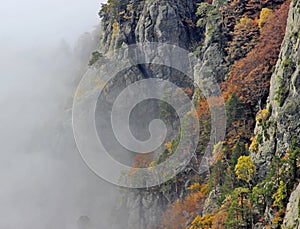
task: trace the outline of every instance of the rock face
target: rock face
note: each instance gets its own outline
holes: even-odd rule
[[[294,229],[300,229],[300,223],[299,219],[300,217],[300,212],[299,208],[300,204],[300,184],[299,184],[296,190],[291,194],[288,205],[287,206],[286,214],[283,223],[282,228],[285,229],[293,228]]]
[[[125,0],[120,3],[118,7],[118,14],[123,11],[124,13],[115,21],[112,20],[113,16],[112,13],[104,12],[101,14],[102,18],[103,32],[100,46],[103,52],[119,47],[125,44],[131,44],[139,42],[165,42],[178,45],[183,48],[190,49],[195,48],[202,36],[200,35],[203,33],[200,28],[195,28],[196,18],[195,14],[197,7],[197,3],[202,2],[198,0],[194,1],[189,0],[179,1],[174,0],[168,1],[160,1],[156,0],[152,1],[133,1]]]
[[[156,0],[125,0],[115,1],[111,0],[114,4],[114,10],[103,10],[99,13],[102,18],[102,33],[99,49],[100,56],[105,56],[110,51],[136,43],[151,42],[157,42],[173,44],[196,54],[200,61],[194,68],[194,72],[211,81],[223,82],[230,68],[225,51],[227,39],[222,30],[222,20],[217,17],[211,18],[201,27],[195,26],[198,19],[196,15],[197,5],[202,0],[170,0],[166,1]],[[257,125],[254,133],[262,138],[257,152],[252,152],[251,157],[257,166],[258,174],[257,180],[261,181],[265,178],[270,166],[272,159],[275,155],[281,157],[286,153],[294,139],[300,136],[300,123],[299,119],[300,105],[300,0],[294,0],[291,4],[286,33],[276,67],[271,79],[270,93],[267,103],[268,117],[266,125]],[[126,221],[128,228],[136,229],[151,228],[158,228],[157,224],[160,220],[163,213],[169,203],[185,195],[186,187],[179,187],[179,191],[174,192],[171,185],[166,191],[160,188],[149,190],[137,190],[127,191],[120,205],[120,211],[126,209],[127,213]],[[141,65],[133,67],[121,77],[117,77],[110,90],[120,90],[140,79],[151,78],[157,78],[168,79],[182,86],[190,86],[191,82],[183,81],[183,74],[173,72],[166,68],[159,66],[148,66]],[[297,203],[298,188],[291,197],[285,220],[285,224],[288,229],[293,222],[291,218],[296,216],[295,210]],[[218,194],[211,192],[205,203],[204,213],[212,213],[216,207]],[[157,113],[158,105],[153,104],[153,109],[149,113]],[[113,148],[117,145],[113,142],[109,148]],[[95,66],[102,63],[100,58]],[[219,4],[218,1],[213,1],[213,5]],[[114,136],[109,135],[107,142]],[[270,215],[267,209],[265,215]],[[185,182],[188,184],[188,175]],[[108,106],[112,101],[107,101]]]
[[[260,136],[262,140],[258,147],[258,152],[252,152],[251,156],[258,168],[258,175],[257,179],[260,181],[264,179],[270,169],[271,162],[274,156],[280,158],[286,155],[293,141],[299,143],[300,129],[300,122],[299,118],[300,110],[300,29],[300,1],[292,1],[290,8],[286,32],[284,40],[282,44],[280,55],[273,74],[271,80],[270,92],[267,105],[269,116],[263,125],[257,124],[255,131],[256,136]],[[293,192],[290,198],[285,217],[283,228],[300,228],[298,221],[298,213],[299,187]],[[267,209],[265,214],[266,218],[272,221],[274,216],[269,213]]]
[[[127,209],[129,210],[128,223],[128,228],[149,228],[157,225],[157,223],[163,213],[161,206],[162,206],[167,203],[162,202],[166,199],[160,197],[159,195],[155,195],[155,193],[150,193],[142,192],[138,193],[136,192],[132,192],[126,197],[127,201]]]
[[[256,128],[255,133],[260,135],[263,139],[262,143],[260,144],[258,153],[252,153],[252,158],[258,166],[260,179],[264,178],[269,168],[273,155],[280,157],[286,153],[294,137],[299,137],[300,133],[300,123],[299,119],[300,105],[300,33],[300,13],[299,11],[300,5],[299,1],[292,1],[290,9],[285,37],[282,46],[279,58],[274,72],[271,79],[270,94],[268,100],[267,108],[270,115],[266,126],[257,125]]]
[[[205,28],[196,26],[197,19],[196,17],[197,5],[202,0],[185,0],[181,1],[175,0],[164,1],[158,0],[135,1],[123,0],[114,6],[117,10],[116,12],[110,11],[103,11],[99,13],[102,18],[102,35],[99,46],[100,48],[99,52],[104,56],[110,51],[135,43],[152,42],[166,43],[176,45],[189,51],[195,51],[196,47],[200,47],[198,53],[202,61],[195,68],[196,72],[202,71],[203,78],[217,79],[218,83],[222,81],[226,73],[227,67],[224,60],[224,48],[222,42],[222,33],[219,29],[220,22],[216,20],[211,21],[209,26],[213,28],[208,36],[204,35]],[[119,207],[120,211],[127,209],[128,214],[127,221],[128,228],[136,229],[151,228],[157,228],[164,210],[170,202],[174,201],[180,195],[184,195],[185,187],[178,191],[178,194],[174,195],[174,190],[162,191],[159,187],[153,191],[143,190],[133,190],[128,192]],[[159,66],[134,66],[121,77],[117,77],[113,84],[119,90],[129,85],[138,80],[145,78],[160,78],[167,79],[178,84],[183,87],[191,85],[183,79],[184,75],[170,71],[170,69]],[[116,144],[108,147],[116,149]],[[153,110],[147,113],[160,113]],[[152,108],[157,110],[157,106],[153,104]]]

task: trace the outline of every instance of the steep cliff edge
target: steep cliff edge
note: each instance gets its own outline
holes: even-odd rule
[[[285,36],[282,45],[280,55],[271,79],[270,92],[266,108],[258,114],[257,123],[255,130],[256,137],[257,151],[252,151],[252,157],[257,166],[258,172],[256,179],[265,182],[265,186],[272,184],[271,179],[265,178],[271,175],[270,170],[278,170],[276,173],[277,178],[273,180],[273,189],[283,187],[286,189],[284,205],[286,204],[289,195],[297,186],[299,182],[299,161],[300,123],[299,119],[300,109],[300,30],[300,1],[292,1],[290,8]],[[299,185],[298,189],[292,193],[288,205],[282,228],[294,228],[299,227],[298,203],[299,195]],[[266,210],[265,215],[272,225],[276,216],[270,206],[271,200]],[[266,114],[265,118],[261,118],[263,113]],[[278,184],[283,181],[285,185]],[[281,214],[283,218],[284,209]]]
[[[104,56],[110,51],[136,43],[153,42],[166,43],[178,46],[191,52],[195,50],[204,39],[205,28],[196,26],[198,16],[196,15],[197,9],[197,5],[202,0],[196,1],[185,0],[181,1],[174,0],[168,1],[153,0],[139,1],[122,0],[124,1],[110,1],[110,4],[103,6],[100,14],[102,21],[102,33],[98,53]],[[122,216],[123,220],[122,225],[127,225],[128,228],[140,229],[143,228],[158,228],[161,222],[161,218],[169,203],[173,202],[180,196],[184,196],[186,192],[184,184],[189,180],[188,176],[185,174],[180,185],[172,181],[165,185],[149,189],[123,190],[123,195],[122,200],[117,209],[115,214]],[[140,65],[134,66],[122,76],[117,76],[114,81],[115,88],[123,88],[141,79],[152,78],[160,78],[167,79],[184,88],[188,88],[192,87],[191,83],[186,80],[184,75],[169,68],[155,65]],[[148,104],[148,114],[143,116],[144,120],[153,113],[159,114],[159,104],[153,103],[150,109]],[[95,61],[95,66],[101,63],[101,59]],[[218,61],[215,68],[221,68]],[[175,192],[175,185],[179,186]]]
[[[300,212],[299,208],[300,204],[300,184],[299,184],[296,190],[293,191],[289,199],[289,203],[288,203],[286,212],[283,223],[282,227],[283,229],[287,229],[291,228],[298,229],[300,228],[300,224],[299,220],[300,216]]]
[[[197,5],[202,0],[194,1],[185,0],[180,2],[175,0],[167,1],[146,1],[136,0],[134,1],[126,0],[120,1],[111,1],[110,4],[102,8],[100,15],[102,19],[103,32],[100,45],[104,52],[110,49],[115,49],[123,45],[128,45],[140,42],[165,42],[178,45],[179,46],[186,49],[193,50],[201,39],[201,33],[203,33],[200,28],[195,27],[196,21],[196,15]]]
[[[172,0],[165,1],[153,0],[110,0],[108,5],[103,5],[100,15],[102,19],[102,33],[99,49],[93,55],[90,64],[97,68],[109,52],[132,44],[146,42],[156,42],[173,44],[182,47],[200,59],[194,70],[202,75],[204,79],[216,81],[220,85],[226,104],[228,125],[224,142],[212,142],[215,146],[214,154],[215,160],[208,172],[199,174],[199,164],[193,161],[183,172],[165,184],[147,189],[123,190],[123,197],[117,212],[124,221],[128,228],[146,229],[151,228],[170,228],[174,229],[189,228],[262,228],[270,227],[277,228],[282,224],[289,196],[299,180],[299,101],[300,70],[299,31],[299,0],[292,1],[288,18],[288,24],[284,40],[280,49],[285,27],[289,1],[255,1],[198,1],[186,0],[182,1]],[[184,75],[158,65],[136,65],[126,72],[115,77],[112,88],[121,89],[141,79],[152,78],[167,79],[192,92],[192,97],[199,110],[203,130],[200,134],[202,140],[196,150],[196,161],[202,159],[204,145],[210,132],[211,123],[209,109],[202,96],[197,94],[192,83],[184,80]],[[153,103],[149,113],[160,113],[160,105]],[[249,169],[238,171],[238,165],[243,158],[245,163],[241,167]],[[289,225],[291,214],[287,214],[285,221]],[[294,205],[290,204],[291,212],[294,212]],[[165,151],[163,156],[173,152]],[[147,161],[146,166],[154,161]]]
[[[196,72],[202,69],[204,77],[215,81],[222,82],[228,69],[225,59],[225,50],[226,36],[223,36],[220,16],[212,19],[200,26],[196,25],[199,18],[197,14],[198,4],[202,2],[201,0],[197,1],[186,0],[182,1],[173,0],[167,1],[154,0],[150,1],[131,1],[110,1],[110,4],[103,6],[100,14],[102,21],[102,36],[100,40],[99,50],[93,54],[96,58],[92,62],[94,66],[101,65],[101,57],[97,61],[97,56],[105,56],[110,51],[136,43],[151,42],[167,43],[178,46],[189,51],[193,55],[201,57],[202,62],[195,67]],[[124,190],[124,196],[118,207],[117,214],[123,214],[127,212],[124,223],[129,228],[159,228],[161,223],[164,212],[170,204],[177,200],[186,196],[188,192],[188,186],[192,183],[193,177],[191,168],[187,168],[183,173],[171,181],[159,187],[154,187],[148,190],[144,189],[136,190]],[[131,71],[126,72],[123,76],[116,76],[114,83],[119,88],[123,88],[138,80],[148,78],[160,78],[167,79],[186,89],[193,88],[192,83],[188,82],[183,74],[177,73],[167,68],[161,66],[149,65],[140,65],[131,67]],[[148,110],[148,114],[153,113],[154,109],[158,105],[152,104],[152,111]],[[207,30],[210,30],[208,35]]]
[[[274,155],[281,157],[285,155],[292,143],[293,138],[297,138],[297,142],[299,142],[300,128],[299,115],[300,109],[299,105],[300,99],[299,95],[300,79],[300,26],[300,10],[299,1],[293,1],[291,4],[286,32],[284,40],[282,44],[280,55],[274,72],[271,79],[270,92],[266,108],[268,109],[268,122],[269,127],[264,126],[260,120],[257,124],[256,131],[263,139],[262,143],[260,144],[258,153],[254,153],[251,155],[261,170],[267,172],[270,164]]]

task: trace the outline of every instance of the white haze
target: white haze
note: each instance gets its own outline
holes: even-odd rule
[[[6,41],[12,43],[24,45],[49,44],[49,42],[54,42],[58,39],[64,38],[69,42],[74,42],[80,34],[89,30],[98,22],[98,11],[101,2],[105,2],[105,0],[92,0],[87,1],[81,0],[29,0],[25,1],[21,0],[17,0],[13,1],[1,1],[0,16],[1,17],[0,26],[1,30],[0,37],[1,42]]]
[[[75,43],[81,34],[92,31],[99,22],[97,15],[100,4],[98,0],[89,1],[81,0],[31,0],[25,1],[18,0],[14,1],[2,1],[0,11],[0,108],[0,137],[1,141],[0,166],[0,229],[74,229],[78,228],[93,229],[110,229],[108,219],[117,188],[103,181],[92,173],[84,164],[75,146],[70,124],[70,107],[76,84],[80,78],[79,69],[86,65],[89,52],[94,49],[95,41],[90,33],[82,36],[79,45]]]

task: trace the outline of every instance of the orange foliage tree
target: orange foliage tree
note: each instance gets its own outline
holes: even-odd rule
[[[244,103],[255,106],[260,99],[264,98],[268,95],[269,83],[273,68],[275,66],[279,53],[281,45],[285,32],[286,24],[286,20],[289,8],[289,1],[287,1],[281,5],[281,7],[268,17],[263,28],[262,28],[259,41],[255,47],[248,53],[246,57],[234,63],[228,80],[223,85],[223,91],[232,90],[234,84],[237,88],[236,92],[242,99]]]
[[[173,203],[169,204],[169,205],[162,218],[162,228],[173,229],[179,229],[186,228],[187,223],[192,223],[192,222],[198,214],[202,212],[203,207],[206,195],[208,194],[208,189],[207,185],[202,185],[197,188],[193,188],[199,185],[193,184],[190,189],[192,191],[182,200],[178,199]]]
[[[134,164],[133,164],[129,174],[131,175],[136,172],[137,168],[147,168],[153,159],[154,157],[155,156],[151,153],[145,153],[143,154],[139,154],[135,156]]]
[[[228,213],[227,211],[222,211],[222,210],[218,212],[214,215],[214,217],[212,222],[212,226],[211,229],[226,229],[225,225],[225,221],[226,221]]]

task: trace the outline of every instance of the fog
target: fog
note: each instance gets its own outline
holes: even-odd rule
[[[20,0],[14,1],[6,1],[2,2],[0,10],[1,19],[0,23],[1,33],[0,38],[1,42],[5,41],[12,42],[26,46],[40,44],[48,44],[62,38],[66,39],[70,42],[74,42],[78,36],[84,32],[89,31],[92,27],[98,23],[98,12],[101,2],[105,2],[105,0],[96,1],[98,0],[87,1],[79,0],[75,1],[67,0],[41,0],[43,1],[32,0],[22,1]]]
[[[90,52],[96,48],[99,20],[97,15],[101,1],[67,0],[46,0],[40,1],[34,0],[24,1],[19,0],[2,2],[0,10],[0,51],[0,104],[1,108],[0,119],[1,158],[0,163],[0,228],[11,229],[44,229],[109,228],[110,209],[114,206],[115,194],[119,189],[105,182],[91,172],[84,163],[77,151],[72,133],[71,122],[71,115],[72,97],[77,84],[87,65]]]

